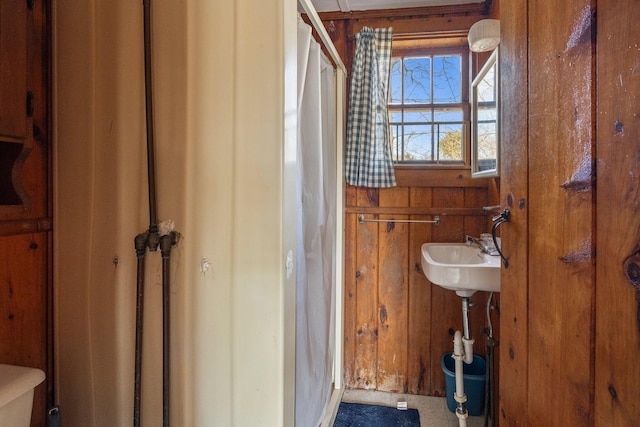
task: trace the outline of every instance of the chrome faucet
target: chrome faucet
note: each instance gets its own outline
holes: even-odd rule
[[[467,245],[471,245],[474,244],[483,249],[483,247],[482,243],[479,238],[471,237],[473,236],[466,235],[465,237],[465,241]]]
[[[465,236],[465,241],[468,246],[473,244],[477,246],[484,252],[490,255],[498,255],[499,253],[497,249],[494,244],[491,234],[485,233],[480,238],[476,238],[468,235]]]

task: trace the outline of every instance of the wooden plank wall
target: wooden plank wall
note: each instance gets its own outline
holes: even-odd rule
[[[528,178],[528,129],[526,120],[528,108],[527,44],[522,42],[527,32],[527,3],[506,1],[500,7],[501,33],[500,53],[501,97],[500,119],[501,123],[501,204],[509,207],[512,213],[511,222],[502,225],[502,245],[511,267],[502,270],[501,283],[501,295],[500,378],[498,419],[502,425],[526,425],[526,416],[528,408],[528,317],[527,312],[528,290]]]
[[[502,276],[500,425],[636,426],[640,415],[640,370],[635,362],[640,343],[638,252],[640,248],[637,171],[639,125],[637,119],[640,16],[635,1],[597,1],[586,0],[530,0],[526,2],[503,2],[501,6],[502,36],[501,48],[502,96],[502,156],[510,160],[502,164],[501,201],[512,207],[512,221],[503,229],[503,246],[511,265]]]
[[[597,207],[598,228],[597,235],[597,267],[595,359],[595,426],[636,426],[640,417],[640,365],[638,361],[640,350],[640,217],[640,186],[638,182],[640,143],[639,99],[640,95],[640,9],[636,0],[598,1],[597,28],[598,57],[597,66],[597,178],[598,182]]]
[[[26,2],[1,0],[2,24],[11,21],[15,25],[26,25],[26,31],[8,31],[2,37],[3,59],[8,59],[3,63],[1,85],[25,84],[33,94],[33,116],[26,119],[25,94],[19,96],[18,105],[7,104],[0,111],[1,118],[0,143],[18,145],[17,142],[31,148],[22,166],[9,171],[0,171],[1,176],[13,175],[14,183],[23,190],[27,197],[27,202],[19,205],[0,196],[0,363],[34,367],[44,371],[48,378],[35,391],[31,425],[40,427],[46,425],[46,410],[53,402],[53,338],[52,313],[53,299],[51,275],[52,240],[51,167],[49,128],[48,71],[49,33],[49,1],[34,2],[33,9],[27,9]],[[26,56],[25,62],[3,56],[8,53]],[[19,129],[24,135],[7,134],[6,128]],[[13,167],[6,161],[0,161],[0,167]],[[26,13],[26,17],[12,16],[15,12]],[[6,87],[0,87],[0,95],[6,92]],[[26,40],[19,38],[26,35]]]
[[[444,376],[440,366],[441,355],[452,350],[452,333],[462,328],[461,300],[455,293],[430,284],[421,269],[420,245],[427,242],[462,242],[466,234],[476,236],[488,230],[487,212],[480,209],[498,195],[493,179],[472,180],[466,169],[441,171],[397,171],[398,186],[390,189],[347,188],[346,213],[345,322],[345,381],[346,387],[428,395],[443,395],[445,390]],[[471,298],[476,307],[472,309],[471,328],[476,342],[475,351],[484,357],[486,338],[482,331],[487,327],[485,308],[488,294],[479,291]],[[409,219],[430,220],[434,215],[441,215],[441,226],[419,223],[408,224],[392,221]],[[359,223],[358,214],[364,214],[366,219],[379,219],[388,221]],[[497,331],[498,317],[494,314],[494,322]]]
[[[595,81],[592,53],[591,0],[542,0],[529,2],[529,109],[528,113],[529,147],[529,234],[529,297],[528,301],[529,373],[528,417],[530,425],[589,425],[591,421],[593,396],[592,383],[594,363],[593,350],[593,317],[595,284],[593,191],[592,185],[594,156],[593,131],[594,102],[591,92]],[[553,394],[540,392],[553,389]]]

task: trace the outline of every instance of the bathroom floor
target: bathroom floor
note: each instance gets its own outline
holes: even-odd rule
[[[408,408],[413,408],[418,409],[420,415],[421,427],[458,427],[458,420],[456,415],[448,410],[445,397],[439,397],[423,396],[404,394],[398,394],[364,390],[345,390],[341,401],[356,403],[369,403],[395,407],[399,401],[406,401]],[[467,420],[468,427],[480,427],[484,426],[484,416],[470,417]]]

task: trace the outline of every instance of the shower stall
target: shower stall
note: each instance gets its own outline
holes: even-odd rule
[[[312,374],[321,366],[324,396],[308,398],[323,407],[333,385],[340,387],[340,357],[332,358],[331,341],[340,343],[340,289],[319,295],[316,284],[296,293],[297,261],[304,262],[308,277],[316,277],[315,256],[297,257],[296,231],[317,229],[318,223],[297,222],[305,191],[319,191],[317,186],[298,185],[299,174],[320,173],[298,150],[297,1],[223,0],[214,2],[153,0],[152,22],[158,209],[159,222],[171,220],[182,235],[171,256],[171,424],[176,425],[233,425],[294,426],[297,401],[303,401],[304,385],[296,385],[296,352]],[[142,4],[125,0],[53,0],[52,5],[54,219],[54,309],[55,395],[65,425],[129,425],[133,409],[136,275],[136,256],[132,238],[148,226],[144,104]],[[146,263],[141,426],[161,425],[162,385],[161,257],[151,257]],[[323,226],[335,227],[335,233],[320,232],[321,239],[308,242],[312,255],[323,251],[334,263],[329,274],[340,279],[341,241],[341,168],[336,166],[313,214],[335,211],[335,217],[324,215]],[[296,318],[309,324],[329,314],[328,324],[305,335],[321,345],[323,356],[297,343]],[[336,92],[344,91],[344,69],[338,66],[335,79]],[[338,100],[335,127],[339,135],[343,104]],[[339,142],[334,146],[335,164],[341,165]],[[310,309],[296,310],[306,300]],[[316,154],[329,146],[315,146]]]

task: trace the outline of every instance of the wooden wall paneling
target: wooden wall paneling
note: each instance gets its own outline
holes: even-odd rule
[[[21,173],[22,177],[21,181],[23,189],[27,196],[27,202],[19,213],[19,217],[24,218],[40,218],[48,216],[48,169],[48,149],[44,135],[43,137],[30,143],[31,149],[23,165]],[[15,218],[17,214],[8,214],[0,213],[0,219],[8,219]]]
[[[453,292],[432,284],[431,293],[432,298],[431,313],[431,364],[430,368],[432,377],[432,382],[431,386],[432,394],[436,396],[445,396],[445,384],[444,375],[441,368],[440,359],[443,353],[453,351],[453,333],[457,330],[462,330],[461,299]]]
[[[31,130],[32,114],[27,112],[27,95],[31,88],[31,76],[33,68],[30,59],[30,54],[33,49],[32,39],[33,35],[32,16],[25,2],[16,1],[6,2],[0,4],[0,70],[0,147],[0,219],[12,219],[30,209],[31,203],[24,185],[25,174],[24,162],[28,157],[32,148]]]
[[[378,19],[386,19],[388,20],[397,18],[417,20],[424,17],[460,16],[477,15],[482,16],[488,11],[485,4],[463,4],[444,6],[421,7],[405,8],[383,9],[366,10],[346,12],[324,12],[318,13],[322,20],[341,20],[354,21]]]
[[[358,227],[357,214],[345,214],[344,225],[345,226],[344,237],[344,296],[343,353],[344,358],[343,363],[343,379],[346,386],[351,387],[356,383],[355,362],[356,349],[357,313],[357,237]],[[350,206],[356,206],[357,188],[346,184],[345,189],[345,207]]]
[[[344,255],[345,256],[344,265],[344,282],[343,345],[343,378],[344,382],[347,387],[353,386],[356,382],[355,361],[356,356],[357,306],[357,235],[359,225],[356,214],[345,215]]]
[[[530,425],[592,425],[592,400],[594,271],[592,255],[594,221],[592,199],[592,167],[594,159],[592,152],[592,84],[594,80],[592,67],[591,0],[547,0],[529,2],[529,215],[529,373],[528,416]]]
[[[638,214],[640,202],[638,179],[638,158],[640,135],[638,111],[640,88],[638,37],[640,33],[640,10],[636,1],[630,0],[610,1],[598,1],[597,32],[598,55],[597,112],[597,151],[598,155],[597,172],[597,216],[598,220],[597,251],[595,397],[595,426],[628,426],[637,425],[640,412],[640,365],[637,361],[640,344],[640,280],[638,274],[640,262],[640,218]]]
[[[443,353],[453,351],[453,331],[463,329],[462,320],[461,299],[453,292],[432,284],[431,338],[432,352],[431,350],[432,395],[445,395],[445,380],[440,364],[440,358]],[[441,218],[441,225],[433,227],[432,236],[434,242],[461,242],[464,234],[464,216],[446,216]],[[464,207],[464,188],[433,188],[433,207]]]
[[[0,188],[0,279],[0,362],[43,369],[47,377],[44,383],[35,389],[31,426],[45,426],[46,409],[53,401],[53,349],[51,261],[52,254],[51,237],[52,224],[50,198],[52,181],[50,169],[48,96],[49,78],[49,2],[35,2],[31,8],[26,1],[0,1],[0,8],[0,115]],[[33,94],[32,103],[27,106],[27,91]]]
[[[446,15],[422,17],[402,17],[390,18],[386,17],[362,18],[354,22],[352,30],[354,35],[364,27],[367,26],[374,28],[380,28],[393,27],[395,34],[432,32],[441,31],[445,32],[460,31],[466,31],[476,22],[486,15],[480,14],[471,14],[458,16]]]
[[[41,266],[46,265],[47,249],[46,233],[35,233],[22,235],[0,237],[0,297],[0,363],[12,364],[37,368],[47,371],[47,279],[46,270]],[[43,426],[47,402],[47,393],[46,382],[36,388],[34,399],[32,425]]]
[[[345,208],[350,207],[356,207],[357,205],[357,187],[356,187],[349,185],[345,185]]]
[[[409,265],[408,330],[407,373],[408,385],[408,392],[412,394],[428,395],[432,394],[431,385],[431,341],[430,337],[431,323],[431,284],[427,279],[421,267],[421,245],[431,241],[432,230],[435,225],[420,223],[414,223],[409,225],[409,251],[408,255]],[[431,196],[433,191],[429,188],[419,187],[410,189],[410,206],[415,207],[426,207],[431,206]],[[432,220],[431,216],[412,215],[409,219],[416,220]]]
[[[487,222],[487,216],[473,216],[469,215],[464,217],[464,229],[465,235],[470,235],[475,237],[479,237],[481,233],[485,233],[490,232]],[[467,207],[476,207],[474,208],[488,206],[488,201],[487,188],[464,188],[464,206]]]
[[[379,246],[378,293],[378,317],[377,390],[406,393],[407,389],[408,309],[408,251],[409,239],[408,235],[409,227],[407,223],[391,221],[395,220],[408,220],[408,215],[380,215],[380,219],[390,221],[378,223]],[[380,190],[379,206],[409,207],[409,189],[405,187],[395,187],[388,189]]]
[[[464,216],[441,216],[441,224],[433,228],[433,237],[435,242],[462,242],[464,237]],[[445,208],[464,208],[464,188],[433,188],[433,207],[436,208],[440,207]]]
[[[354,370],[355,378],[354,387],[364,389],[376,389],[377,385],[376,379],[377,365],[378,328],[378,225],[372,221],[357,225],[356,242],[356,308],[355,355]],[[357,188],[356,199],[358,206],[378,206],[378,189]]]
[[[0,97],[2,101],[0,105],[0,138],[9,138],[23,141],[27,136],[27,122],[25,112],[28,74],[28,16],[27,3],[20,1],[1,1],[0,6],[0,25],[2,29],[0,33],[0,51],[2,56],[0,60]]]
[[[486,311],[485,310],[488,297],[488,293],[482,292],[476,292],[471,299],[473,304],[470,310],[470,331],[476,342],[473,353],[486,358],[486,336],[483,332],[487,325]],[[486,233],[490,231],[487,227],[487,216],[465,216],[463,226],[464,236],[469,235],[478,238],[481,233]],[[487,206],[488,200],[488,195],[487,188],[475,188],[464,188],[464,203],[465,207],[482,207]]]
[[[499,178],[493,178],[488,180],[487,192],[487,206],[496,206],[500,205],[500,182]],[[499,211],[497,210],[489,212],[487,216],[488,224],[490,228],[493,225],[491,220],[493,215]]]
[[[48,88],[50,76],[49,71],[49,64],[50,40],[48,18],[48,12],[49,2],[43,1],[33,3],[33,46],[30,61],[33,65],[31,78],[34,97],[34,114],[29,133],[33,140],[33,147],[26,164],[28,171],[25,180],[25,189],[29,194],[32,205],[31,216],[36,218],[53,217],[53,207],[51,198],[53,183],[51,165],[53,161],[50,149],[49,124],[50,117]]]
[[[510,222],[500,227],[503,251],[511,266],[501,271],[499,354],[500,358],[499,370],[500,380],[498,395],[500,406],[498,417],[501,426],[527,426],[528,400],[528,253],[528,217],[529,207],[528,184],[528,51],[528,11],[527,2],[508,2],[502,2],[500,9],[501,30],[500,57],[501,94],[500,117],[501,163],[500,202],[503,207],[509,207],[512,213]]]
[[[347,214],[345,211],[345,218],[344,222],[345,228],[344,240],[345,244],[344,281],[344,294],[343,354],[344,358],[343,365],[343,379],[346,387],[355,387],[357,375],[355,369],[356,352],[357,310],[357,239],[358,227],[357,214]],[[345,185],[345,207],[357,205],[357,188],[349,185]]]
[[[399,186],[418,187],[441,188],[466,188],[471,187],[486,188],[489,184],[489,179],[477,178],[471,178],[470,173],[470,168],[435,169],[420,169],[404,168],[400,169],[396,168],[396,179]]]
[[[347,47],[347,39],[342,35],[346,34],[346,27],[349,21],[343,20],[327,20],[323,22],[323,23],[339,55],[344,63],[345,63]]]
[[[48,124],[48,92],[49,76],[48,69],[49,35],[47,2],[35,2],[32,10],[28,10],[26,2],[15,1],[11,2],[4,1],[0,7],[0,25],[5,36],[0,35],[0,51],[3,57],[0,61],[0,97],[3,101],[0,110],[0,140],[9,141],[0,143],[0,157],[15,157],[8,150],[13,143],[22,147],[22,151],[10,174],[13,182],[13,187],[21,200],[17,203],[22,206],[0,206],[0,220],[6,219],[43,217],[51,214],[48,204],[51,190]],[[33,93],[32,112],[31,116],[27,115],[27,92]],[[10,196],[9,200],[0,200],[3,205],[14,205]],[[5,189],[0,187],[0,199],[4,199]],[[6,172],[7,162],[1,162]]]
[[[489,1],[485,1],[485,3],[489,4],[489,17],[493,19],[500,19],[502,15],[501,16],[500,9],[500,1],[498,0],[487,0]]]

